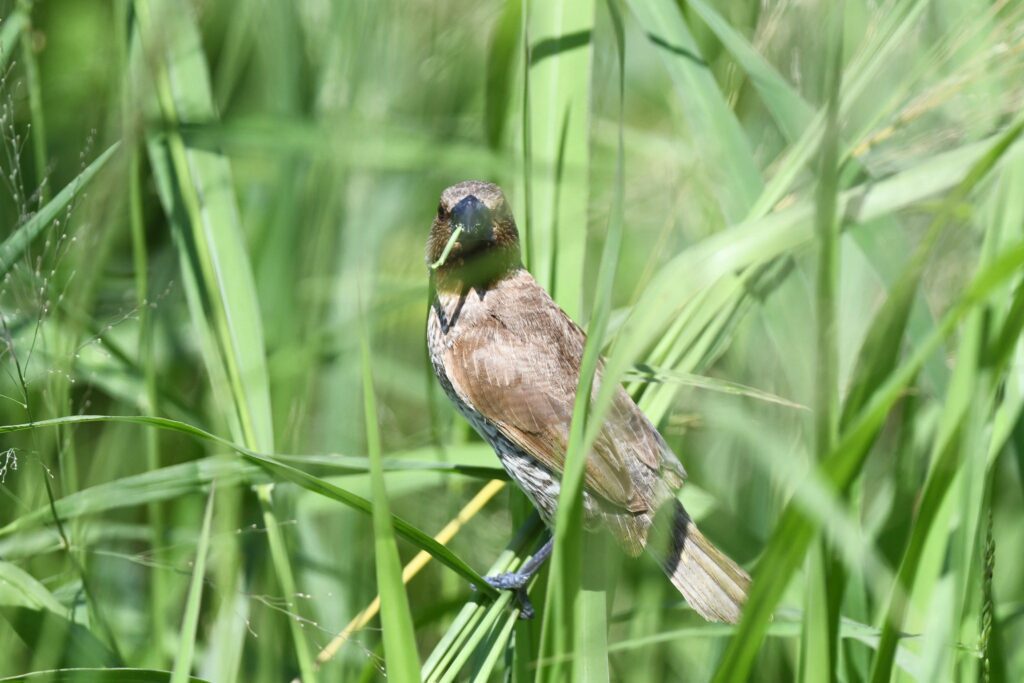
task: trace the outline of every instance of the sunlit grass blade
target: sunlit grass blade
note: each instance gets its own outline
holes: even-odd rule
[[[214,493],[211,489],[206,505],[193,563],[191,579],[185,605],[171,683],[183,683],[189,680],[192,667],[205,579],[207,557],[209,549],[214,505]]]
[[[71,614],[44,585],[15,564],[0,561],[0,613],[7,625],[27,643],[38,643],[41,650],[54,650],[58,660],[66,666],[115,666],[121,663],[117,655],[112,652],[85,626],[70,620]]]
[[[119,147],[119,143],[114,143],[85,168],[78,176],[40,209],[21,224],[0,244],[0,277],[7,274],[18,259],[22,257],[27,247],[42,231],[67,210],[69,204],[82,192],[114,155]]]
[[[206,458],[152,470],[88,487],[57,499],[54,504],[57,515],[63,520],[124,508],[171,500],[184,495],[204,492],[214,481],[223,487],[241,484],[260,485],[272,482],[265,471],[256,465],[228,456],[211,456]],[[320,456],[275,456],[278,461],[303,469],[317,472],[319,476],[365,475],[370,471],[368,458],[353,456],[324,455]],[[484,479],[504,476],[504,470],[459,464],[457,459],[442,464],[403,458],[383,459],[382,466],[385,472],[434,472],[463,474]],[[20,515],[0,528],[0,539],[45,524],[52,519],[53,510],[47,505]]]
[[[484,116],[487,143],[493,148],[498,149],[502,143],[507,122],[513,110],[512,103],[514,66],[523,18],[523,0],[506,0],[500,18],[496,23],[490,39],[487,61],[487,71]]]
[[[584,592],[582,585],[584,561],[605,562],[605,557],[584,558],[583,482],[586,460],[592,441],[585,440],[593,388],[610,311],[611,292],[622,236],[620,200],[613,210],[600,266],[588,328],[588,335],[581,362],[553,533],[554,545],[549,565],[550,571],[542,622],[540,652],[541,660],[554,660],[566,652],[578,651],[581,663],[567,668],[560,662],[550,667],[538,666],[537,681],[584,680],[584,663],[595,657],[605,658],[605,653],[578,650],[582,642],[590,643],[594,640],[583,635],[594,629],[604,629],[603,608],[603,597],[600,588]],[[564,250],[558,241],[557,267],[559,273],[580,274],[574,269],[575,249]],[[579,196],[579,212],[585,216],[586,192]],[[571,315],[578,302],[568,299],[572,306],[566,306],[566,299],[561,302]],[[576,193],[570,175],[565,192]],[[543,93],[543,82],[530,81],[538,85],[534,92]],[[562,9],[549,6],[547,13],[561,13]],[[534,154],[538,154],[545,146],[534,146]],[[591,4],[585,9],[592,17],[594,8]],[[586,623],[583,619],[588,615],[597,622]],[[544,211],[535,211],[534,216],[544,217]],[[566,58],[556,53],[557,61],[561,62]],[[576,231],[585,240],[586,231]],[[589,45],[591,34],[588,30],[586,40]]]
[[[499,615],[509,610],[509,602],[507,594],[493,601],[486,602],[475,599],[464,606],[452,621],[436,646],[423,664],[420,674],[423,681],[436,681],[452,671],[454,662],[469,638],[483,638],[476,635],[481,623],[486,619],[492,624],[496,621],[490,615]],[[542,524],[537,514],[532,514],[505,550],[489,569],[488,574],[512,571],[528,559],[528,554],[524,551],[533,544],[541,531]],[[513,606],[511,611],[517,618],[520,610]],[[504,647],[500,640],[493,643],[494,648]],[[458,674],[457,669],[451,675]]]
[[[387,676],[398,680],[416,680],[420,669],[415,636],[409,604],[402,578],[402,570],[395,542],[381,460],[381,448],[368,333],[364,324],[361,335],[361,352],[367,449],[369,455],[373,496],[372,508],[377,584],[381,602],[381,617]]]
[[[526,14],[529,48],[528,101],[530,162],[532,166],[530,224],[523,237],[530,271],[570,316],[578,316],[583,306],[583,276],[586,251],[590,153],[588,143],[590,119],[593,26],[595,9],[594,0],[571,0],[564,3],[528,2]]]
[[[687,4],[711,29],[747,75],[787,139],[796,141],[803,134],[814,115],[814,110],[800,97],[796,91],[756,49],[705,0],[692,0]]]
[[[806,244],[812,237],[812,206],[802,203],[757,219],[746,221],[708,237],[669,260],[659,271],[631,312],[617,338],[608,362],[609,373],[619,378],[638,360],[641,354],[666,328],[674,315],[706,288],[728,274],[796,250]],[[864,222],[910,206],[936,193],[947,190],[961,181],[975,162],[992,147],[992,139],[939,155],[884,181],[850,189],[839,196],[837,209],[848,223]]]
[[[224,407],[231,407],[238,440],[265,452],[273,450],[273,433],[259,309],[231,180],[230,164],[224,155],[188,147],[177,131],[167,132],[165,142],[152,137],[149,146],[154,173],[165,179],[157,184],[178,239],[195,323],[209,325],[212,337],[204,339],[204,351],[211,374],[223,373],[231,399]],[[207,120],[214,115],[205,61],[190,11],[181,12],[162,1],[138,0],[136,7],[144,50],[157,57],[156,98],[166,124],[176,127],[182,121]],[[157,22],[164,24],[164,33],[157,32]]]
[[[0,22],[0,69],[5,69],[12,56],[15,48],[24,30],[29,23],[26,11],[19,7],[14,10]]]
[[[491,481],[472,499],[459,512],[434,538],[440,543],[447,544],[458,532],[467,523],[499,492],[504,488],[504,482]],[[343,644],[378,614],[381,606],[379,595],[350,622],[317,656],[317,664],[322,665],[329,661],[338,651]],[[427,564],[432,557],[425,551],[421,551],[402,569],[402,581],[407,585]]]
[[[277,459],[273,456],[261,454],[188,424],[162,418],[131,415],[121,416],[99,416],[79,415],[14,425],[0,425],[0,434],[64,425],[113,422],[151,426],[183,433],[192,437],[212,442],[235,452],[247,461],[253,463],[272,475],[276,475],[275,480],[291,482],[305,489],[344,504],[368,515],[372,514],[371,502],[323,479],[310,474]],[[430,536],[399,517],[391,516],[396,532],[419,548],[427,551],[438,560],[478,586],[478,590],[493,597],[498,593],[483,581],[482,577],[450,550],[437,542]]]
[[[1021,246],[1002,252],[999,260],[979,270],[967,291],[934,331],[873,393],[856,419],[848,423],[838,439],[836,446],[821,463],[822,472],[838,491],[844,491],[857,473],[870,446],[889,411],[919,371],[925,360],[964,318],[1012,272],[1021,257]],[[740,680],[747,676],[773,610],[815,533],[817,521],[809,518],[790,504],[782,516],[755,574],[752,592],[737,634],[731,640],[716,676],[716,681]],[[969,192],[993,167],[1020,133],[1024,125],[1018,123],[1005,132],[970,169],[953,195]],[[884,630],[878,658],[891,657],[891,640]],[[917,266],[913,261],[908,269],[912,273]],[[943,213],[937,220],[946,219]]]
[[[994,397],[991,377],[983,383],[979,376],[989,368],[998,368],[1009,356],[1013,347],[997,346],[999,355],[987,355],[984,368],[979,366],[982,338],[988,337],[988,322],[978,310],[961,343],[962,351],[947,394],[940,431],[935,438],[931,470],[925,486],[912,532],[901,561],[894,592],[887,604],[880,647],[872,668],[872,681],[885,681],[889,679],[892,666],[895,632],[902,627],[908,609],[907,598],[902,592],[913,590],[928,537],[938,522],[943,501],[960,467],[973,458],[961,456],[961,452],[974,453],[979,449],[964,442],[969,436],[969,415],[974,415]],[[995,164],[1024,131],[1024,118],[1002,137],[1001,143],[985,160],[989,168]],[[1021,321],[1011,314],[1000,337],[1018,338],[1021,331]],[[985,257],[988,262],[1002,255],[998,253],[999,238],[990,237]],[[972,187],[984,176],[980,170],[972,176]],[[986,467],[971,463],[978,476],[983,475]],[[961,576],[965,570],[963,557],[956,557]],[[978,511],[971,509],[966,512],[964,523]],[[957,193],[965,197],[969,186]],[[1019,289],[1015,296],[1019,300],[1023,294]],[[967,587],[960,585],[959,592]]]
[[[1024,245],[1018,245],[1004,253],[998,261],[978,273],[971,285],[955,307],[944,317],[939,326],[887,380],[875,393],[858,418],[842,435],[836,448],[823,463],[822,473],[839,490],[845,488],[856,474],[868,447],[882,425],[888,413],[918,372],[925,361],[968,313],[1015,273],[1024,256]],[[758,566],[752,590],[738,631],[731,641],[716,676],[716,681],[742,680],[746,676],[777,600],[813,538],[816,522],[789,504]]]
[[[841,218],[836,213],[840,176],[839,157],[840,142],[839,101],[842,81],[843,27],[842,22],[844,2],[832,4],[826,16],[825,80],[827,97],[826,129],[821,145],[818,183],[815,194],[815,229],[817,244],[817,269],[814,296],[816,343],[814,382],[814,426],[813,451],[816,462],[822,462],[834,448],[838,437],[839,392],[838,299]],[[811,548],[807,561],[805,601],[805,613],[801,643],[800,676],[803,681],[834,680],[837,669],[839,609],[845,586],[843,570],[832,548],[819,540]]]
[[[643,383],[672,384],[706,390],[733,396],[741,396],[797,410],[809,410],[806,406],[783,397],[751,387],[721,379],[677,370],[651,366],[645,363],[640,365],[625,375],[625,379]],[[664,412],[658,410],[658,415]]]
[[[689,124],[703,147],[704,161],[712,178],[711,185],[726,218],[731,223],[743,219],[761,191],[763,183],[759,168],[755,162],[750,142],[702,57],[698,46],[679,6],[670,0],[629,0],[629,5],[644,31],[665,62],[679,93],[681,103]]]
[[[299,594],[291,567],[291,557],[275,512],[272,493],[273,487],[267,484],[260,484],[255,491],[261,508],[272,562],[277,581],[286,600],[293,601]],[[297,644],[295,653],[303,681],[312,681],[315,677],[312,654],[306,646],[302,629],[303,625],[298,617],[289,618],[289,627],[292,632],[293,641]]]
[[[149,145],[153,172],[164,179],[158,183],[167,214],[175,231],[193,322],[199,331],[204,355],[223,413],[236,441],[266,453],[274,450],[274,430],[262,324],[258,298],[233,187],[230,164],[222,153],[190,148],[176,129],[180,122],[216,120],[216,111],[205,57],[193,14],[163,1],[137,0],[135,7],[143,49],[155,63],[156,101],[165,125],[171,129],[163,140],[151,135]],[[289,557],[272,508],[270,488],[262,488],[257,495],[267,526],[271,557],[279,585],[288,597],[297,593]],[[299,620],[289,618],[287,624],[304,682],[313,680],[312,656]],[[224,644],[225,661],[234,662],[241,656],[241,643]]]
[[[44,609],[59,615],[64,613],[65,609],[46,587],[16,565],[6,562],[0,562],[0,569],[2,573],[0,580],[0,604],[7,607],[14,606],[40,610]]]
[[[921,14],[928,5],[927,0],[904,0],[897,4],[896,10],[885,15],[874,35],[873,49],[864,49],[847,67],[849,74],[844,80],[846,84],[843,89],[841,111],[845,111],[849,104],[863,93],[895,50],[899,48],[901,37],[912,30]],[[802,136],[789,147],[776,167],[776,171],[751,209],[750,216],[761,216],[767,214],[786,195],[798,175],[812,159],[814,152],[819,146],[825,131],[825,112],[819,112],[807,126]]]
[[[46,120],[42,100],[41,80],[38,60],[36,56],[36,46],[33,37],[32,17],[28,15],[28,25],[24,29],[29,39],[20,41],[20,55],[28,98],[28,107],[32,130],[31,143],[34,162],[35,180],[39,200],[45,202],[50,196],[48,172],[47,133]]]
[[[262,482],[267,480],[259,468],[235,458],[216,457],[213,457],[158,469],[85,488],[56,500],[54,505],[57,515],[64,520],[126,507],[131,507],[169,500],[188,494],[204,492],[214,480],[225,486],[254,481]],[[51,509],[47,505],[22,515],[0,528],[0,537],[13,535],[51,521]]]
[[[138,668],[72,668],[66,669],[33,672],[11,677],[0,678],[3,683],[17,683],[21,681],[31,683],[36,681],[50,683],[167,683],[172,681],[172,672]],[[188,683],[210,683],[204,679],[189,676],[184,680]]]

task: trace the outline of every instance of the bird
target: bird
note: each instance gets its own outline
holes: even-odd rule
[[[440,385],[452,404],[494,450],[511,480],[526,494],[548,527],[553,527],[586,335],[523,266],[517,223],[499,185],[470,179],[442,191],[425,249],[431,292],[426,334],[430,360]],[[586,530],[606,529],[628,555],[636,557],[646,551],[657,559],[670,580],[692,608],[708,621],[737,623],[751,582],[748,574],[701,533],[676,496],[687,475],[681,461],[621,385],[585,462],[583,505]],[[519,570],[486,578],[494,588],[517,591],[524,619],[534,615],[525,588],[551,552],[554,539],[549,539]],[[594,377],[592,400],[600,389],[604,363],[600,361]]]

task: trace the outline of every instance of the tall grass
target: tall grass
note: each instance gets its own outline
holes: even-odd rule
[[[1003,0],[778,3],[651,0],[456,2],[102,2],[0,0],[0,648],[0,676],[28,680],[699,680],[1019,680],[1024,677],[1020,517],[1024,503],[1024,287],[1024,6]],[[529,589],[538,617],[524,622],[514,596],[491,589],[481,575],[514,569],[536,551],[544,532],[519,491],[487,483],[505,478],[494,456],[444,400],[425,358],[423,245],[440,189],[469,177],[502,183],[516,211],[529,268],[590,334],[580,386],[588,387],[599,355],[665,435],[690,472],[681,498],[707,535],[751,571],[755,582],[740,625],[706,624],[688,608],[650,559],[628,560],[602,538],[580,533],[582,464],[611,395],[576,405],[552,561]]]

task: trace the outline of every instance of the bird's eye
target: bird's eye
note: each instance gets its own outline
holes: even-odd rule
[[[441,220],[445,219],[447,217],[447,213],[443,204],[444,203],[439,203],[437,210],[437,218]]]

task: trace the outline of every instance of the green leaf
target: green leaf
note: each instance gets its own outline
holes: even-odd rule
[[[787,139],[793,141],[799,139],[813,119],[815,112],[765,58],[705,0],[688,0],[687,4],[710,28],[746,74]]]
[[[567,0],[561,3],[530,3],[527,12],[527,34],[531,42],[528,52],[528,130],[530,188],[525,223],[530,228],[523,236],[526,262],[533,275],[571,317],[578,315],[583,304],[583,278],[586,249],[590,154],[588,140],[591,112],[592,37],[595,7],[594,0]]]
[[[1024,243],[1003,253],[1000,259],[978,273],[964,295],[921,346],[877,389],[857,420],[844,431],[836,447],[821,464],[821,474],[838,490],[844,490],[856,475],[870,445],[892,407],[898,401],[925,361],[953,331],[958,323],[996,288],[1010,278],[1024,260]],[[762,640],[773,610],[814,537],[817,523],[791,502],[786,508],[758,565],[740,626],[730,643],[715,677],[716,681],[745,680]]]
[[[827,95],[826,128],[821,145],[818,182],[815,194],[815,228],[818,245],[816,286],[814,292],[816,335],[816,370],[814,376],[814,451],[816,461],[821,462],[833,449],[838,438],[839,384],[838,292],[840,276],[840,253],[839,242],[842,219],[836,213],[840,183],[840,97],[843,69],[843,2],[829,6],[826,16],[825,78]],[[800,675],[803,681],[834,680],[837,672],[839,611],[846,580],[835,550],[819,542],[809,556],[808,589],[805,593],[807,611],[802,638]]]
[[[87,628],[81,624],[73,622],[61,615],[45,610],[2,606],[0,613],[20,639],[36,651],[44,651],[58,643],[57,660],[64,666],[115,666],[121,663],[117,655],[113,652]]]
[[[14,10],[0,22],[0,70],[5,69],[21,36],[23,31],[29,25],[28,16],[25,10],[19,7]]]
[[[270,480],[260,467],[229,456],[212,456],[207,458],[161,468],[103,483],[72,493],[55,501],[56,514],[64,521],[82,516],[178,498],[186,494],[204,492],[215,481],[221,488],[241,484],[267,484]],[[456,451],[448,462],[432,462],[407,459],[403,457],[383,459],[381,464],[386,472],[429,472],[454,473],[488,480],[508,477],[503,469],[475,465],[479,458],[462,458]],[[314,470],[320,476],[362,475],[369,472],[369,461],[366,457],[334,455],[286,456],[281,454],[276,460],[301,468]],[[23,514],[0,528],[0,537],[9,536],[52,520],[52,509],[47,505]],[[421,449],[409,455],[429,455]]]
[[[494,27],[487,56],[484,113],[486,137],[488,144],[491,148],[498,149],[502,144],[506,122],[513,109],[512,105],[514,65],[522,22],[523,0],[506,0],[500,16]]]
[[[164,683],[171,681],[172,672],[139,668],[69,668],[64,669],[34,672],[0,679],[3,683],[17,683],[21,681],[32,683]],[[209,683],[204,679],[190,677],[186,679],[189,683]]]
[[[75,198],[83,191],[119,148],[120,143],[114,143],[85,168],[81,173],[38,211],[18,226],[0,245],[0,278],[7,274],[35,238],[60,215]]]
[[[996,261],[979,270],[970,286],[942,322],[916,350],[876,388],[855,419],[847,423],[835,447],[821,463],[821,473],[840,491],[844,491],[858,472],[871,444],[892,407],[912,381],[927,358],[952,331],[957,323],[971,312],[1023,261],[1024,247],[1019,245],[1004,251]],[[753,585],[740,627],[725,653],[716,675],[715,681],[733,681],[746,679],[774,608],[815,535],[818,523],[789,503],[781,518],[754,575]],[[1001,135],[971,167],[954,194],[966,193],[991,170],[997,160],[1022,131],[1024,125],[1017,123]],[[891,656],[892,648],[884,632],[878,658]],[[917,267],[913,259],[907,270],[912,274]],[[889,325],[888,318],[882,318],[882,324]]]
[[[1009,359],[1013,346],[999,343],[995,350],[999,354],[987,355],[982,362],[982,340],[987,334],[988,321],[979,309],[974,312],[961,341],[957,365],[947,393],[940,422],[941,427],[933,445],[930,471],[921,496],[917,515],[901,561],[896,583],[887,605],[882,637],[871,675],[873,681],[888,681],[891,676],[895,646],[895,634],[902,626],[908,607],[907,601],[902,594],[913,588],[922,560],[927,540],[938,522],[946,495],[962,465],[974,470],[979,492],[986,467],[974,465],[974,458],[961,452],[972,454],[984,447],[969,440],[981,438],[976,424],[972,430],[971,417],[978,419],[980,409],[991,401],[1000,382],[998,373],[990,378],[984,373],[997,369]],[[977,165],[949,200],[950,205],[965,198],[999,161],[1024,132],[1024,116],[1020,118]],[[988,232],[982,255],[982,266],[990,266],[1006,253],[998,251],[1001,239],[1019,238],[1021,233],[1000,235],[1001,224]],[[1011,313],[999,338],[1019,338],[1022,320]],[[978,522],[969,522],[980,504],[977,500],[975,506],[966,501],[967,509],[961,523],[974,535]],[[970,560],[954,553],[954,566],[961,578],[960,592],[966,590],[964,563]],[[1021,307],[1024,292],[1017,288],[1011,312]],[[959,604],[959,599],[954,597],[954,604]],[[941,666],[933,661],[931,666]]]
[[[629,0],[629,5],[641,27],[664,61],[680,96],[680,102],[694,138],[700,141],[704,163],[711,178],[710,184],[728,222],[735,222],[744,218],[762,190],[763,182],[748,139],[710,71],[678,5],[672,0]]]
[[[474,599],[465,605],[456,616],[422,666],[420,676],[423,681],[451,680],[460,674],[478,644],[484,643],[488,633],[511,608],[512,617],[518,618],[519,610],[511,600],[511,594],[507,591],[501,593],[495,601],[485,602]],[[512,571],[530,558],[524,554],[526,549],[532,547],[541,531],[542,527],[538,514],[534,512],[489,569],[488,575]],[[510,633],[504,638],[491,639],[487,645],[492,650],[505,650]],[[515,650],[522,648],[523,644],[519,643]]]
[[[151,163],[161,198],[173,229],[193,323],[198,330],[204,359],[213,384],[213,393],[236,441],[263,452],[274,451],[274,425],[259,302],[234,189],[230,163],[221,152],[190,147],[177,129],[180,123],[213,121],[217,118],[206,60],[192,7],[182,8],[172,0],[136,0],[135,7],[143,49],[148,53],[155,78],[155,101],[168,132],[163,136],[151,133],[148,142]],[[256,492],[264,517],[275,575],[285,595],[298,594],[287,551],[272,508],[270,488],[261,488]],[[300,621],[290,617],[287,623],[303,681],[314,681],[313,661]],[[224,644],[228,669],[234,668],[243,648],[239,638]],[[222,560],[226,574],[238,549],[234,545]]]
[[[344,504],[368,515],[372,514],[372,504],[365,499],[322,479],[291,466],[273,456],[261,454],[188,424],[163,418],[130,415],[122,416],[76,415],[28,423],[0,426],[0,434],[64,425],[112,422],[143,425],[179,432],[201,440],[210,441],[236,452],[245,460],[258,466],[281,481],[291,482],[305,489]],[[392,523],[397,533],[417,547],[431,554],[437,560],[455,571],[477,586],[479,591],[489,596],[497,596],[497,591],[484,582],[482,577],[449,549],[401,518],[392,515]]]
[[[66,610],[54,596],[40,583],[18,566],[7,562],[0,562],[0,605],[20,607],[39,610],[46,610],[58,615],[63,614]]]
[[[532,151],[543,169],[566,168],[574,172],[563,181],[560,176],[552,180],[547,169],[534,196],[541,198],[534,211],[535,226],[553,225],[538,231],[550,251],[540,251],[537,265],[532,268],[541,273],[540,282],[555,290],[556,299],[571,316],[580,306],[579,288],[575,297],[557,296],[564,288],[561,279],[545,278],[547,258],[552,260],[549,272],[553,273],[557,247],[558,271],[576,279],[582,271],[582,239],[564,248],[560,231],[566,232],[568,219],[582,220],[586,216],[587,190],[578,174],[587,172],[585,166],[578,169],[571,154],[556,157],[555,150],[573,150],[573,145],[564,139],[570,135],[585,146],[588,98],[586,90],[574,90],[564,82],[574,78],[589,82],[594,3],[581,1],[573,9],[575,23],[566,25],[565,9],[554,2],[531,8],[532,45],[531,50],[531,102],[536,107],[530,129],[538,134]],[[583,475],[588,445],[584,443],[585,427],[609,309],[610,287],[622,231],[611,229],[606,245],[577,387],[553,533],[554,542],[541,631],[541,655],[547,659],[572,650],[584,627],[576,611],[577,602],[587,599],[580,594],[583,562]],[[537,680],[578,680],[581,673],[577,668],[538,668]],[[575,197],[575,205],[554,206],[560,186],[567,197]],[[574,159],[585,164],[588,157],[585,152]],[[544,203],[545,192],[553,195],[550,205]],[[573,49],[585,56],[573,61]],[[577,229],[572,232],[585,238],[585,232]],[[560,137],[554,132],[561,127]],[[575,48],[573,41],[583,44]]]
[[[27,646],[35,650],[45,650],[59,644],[58,660],[65,666],[113,666],[120,663],[118,656],[113,652],[85,626],[69,619],[70,611],[40,582],[16,565],[6,562],[0,562],[0,613]]]
[[[196,549],[192,575],[185,603],[185,607],[171,683],[184,683],[189,680],[194,652],[204,585],[214,503],[214,491],[210,490]]]
[[[373,500],[372,510],[377,582],[377,587],[381,602],[381,616],[387,677],[397,680],[414,680],[418,678],[420,666],[417,653],[415,633],[407,595],[402,577],[402,568],[395,541],[381,459],[381,449],[368,333],[364,324],[361,329],[361,356],[367,448],[369,454]]]

